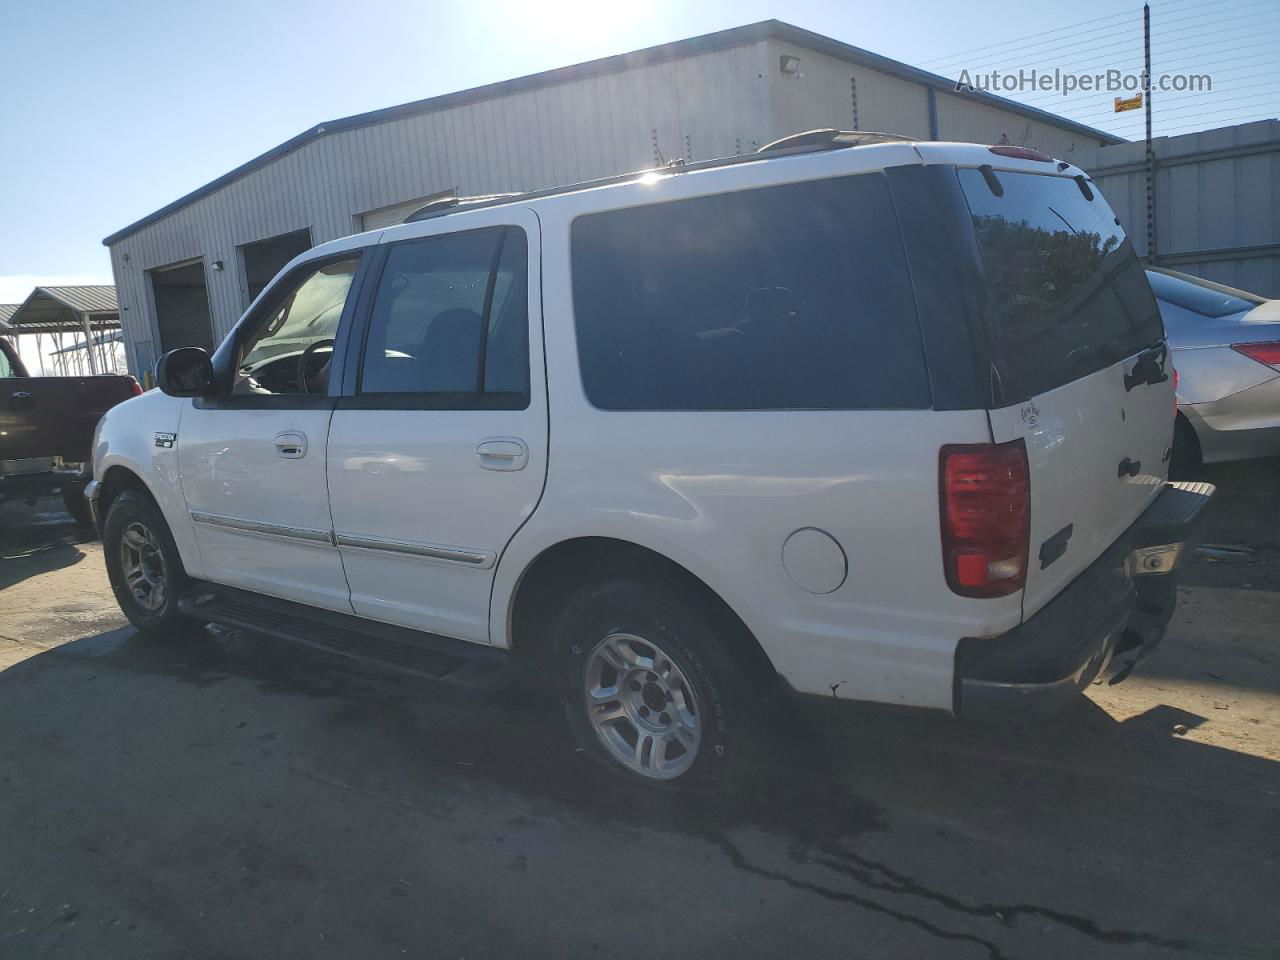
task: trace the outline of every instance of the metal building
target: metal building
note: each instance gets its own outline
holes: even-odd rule
[[[299,251],[333,238],[394,224],[430,197],[451,191],[472,194],[530,190],[652,167],[676,159],[698,160],[744,153],[786,134],[818,127],[876,130],[929,139],[1023,144],[1063,158],[1122,140],[1101,131],[985,93],[956,93],[952,81],[779,21],[765,22],[320,124],[105,239],[110,252],[132,372],[149,373],[161,351],[188,344],[212,345],[222,338],[273,274]]]

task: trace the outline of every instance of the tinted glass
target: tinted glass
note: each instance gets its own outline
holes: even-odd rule
[[[425,238],[393,244],[388,252],[373,305],[360,390],[361,394],[400,393],[426,394],[527,393],[528,386],[527,250],[523,231],[513,228],[495,228]]]
[[[1194,281],[1196,278],[1175,276],[1155,271],[1148,271],[1147,276],[1154,293],[1159,299],[1207,318],[1219,318],[1248,311],[1263,301],[1260,297],[1252,301]]]
[[[243,345],[232,393],[243,395],[270,394],[323,393],[327,388],[327,375],[332,346],[359,261],[358,257],[327,264],[308,274],[271,307],[268,316]],[[300,373],[308,380],[304,385],[299,378]]]
[[[13,368],[8,355],[4,349],[0,348],[0,378],[9,378],[13,377]]]
[[[574,304],[582,376],[588,397],[596,407],[620,410],[927,408],[930,396],[918,324],[897,223],[883,176],[875,174],[737,192],[582,216],[571,227]]]
[[[989,339],[997,387],[997,402],[1010,403],[1044,392],[1118,362],[1163,339],[1164,332],[1158,310],[1139,260],[1110,208],[1095,188],[1088,200],[1075,180],[1061,177],[1001,172],[995,175],[1004,194],[998,197],[979,170],[965,169],[958,172],[981,247],[991,304]]]

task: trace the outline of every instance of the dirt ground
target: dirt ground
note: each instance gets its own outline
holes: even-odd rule
[[[106,583],[100,548],[53,507],[0,506],[0,958],[646,957],[708,956],[1081,958],[1086,957],[1280,957],[1280,462],[1265,461],[1205,471],[1219,488],[1204,541],[1184,575],[1178,610],[1163,648],[1123,685],[1094,687],[1073,709],[1037,727],[976,727],[925,714],[869,707],[807,710],[794,720],[775,778],[750,795],[724,801],[639,798],[583,765],[551,704],[514,689],[484,695],[370,669],[239,631],[194,630],[150,642],[124,626]]]

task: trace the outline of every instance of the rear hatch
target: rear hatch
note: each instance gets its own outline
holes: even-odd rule
[[[1023,615],[1030,617],[1116,541],[1158,494],[1165,479],[1175,413],[1174,382],[1159,311],[1142,268],[1115,215],[1097,189],[1083,178],[985,168],[957,170],[981,252],[987,301],[985,339],[991,379],[990,423],[994,442],[1025,441],[1030,475],[1030,537]]]

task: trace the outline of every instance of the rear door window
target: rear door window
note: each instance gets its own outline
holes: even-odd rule
[[[931,401],[920,332],[898,225],[883,175],[871,174],[721,194],[577,217],[572,226],[573,296],[581,370],[587,397],[598,408],[616,410],[872,409],[927,408]]]
[[[396,394],[438,398],[441,405],[463,408],[497,405],[524,408],[529,392],[527,246],[524,231],[513,227],[495,227],[399,242],[389,247],[373,304],[359,390],[363,396]]]
[[[1158,309],[1139,260],[1110,207],[1094,188],[1090,200],[1075,179],[1026,173],[989,172],[990,182],[980,169],[958,170],[981,249],[990,301],[988,332],[997,405],[1005,405],[1045,392],[1118,362],[1162,340],[1164,332]]]

